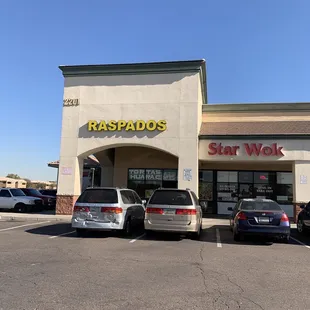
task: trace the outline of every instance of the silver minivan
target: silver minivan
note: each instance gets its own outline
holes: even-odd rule
[[[140,225],[143,227],[143,223],[145,211],[144,203],[135,191],[129,189],[123,188],[97,187],[99,188],[87,188],[79,197],[75,203],[71,223],[73,228],[75,228],[77,235],[82,236],[89,230],[114,231],[123,231],[126,235],[130,235],[133,227]]]
[[[195,239],[199,239],[202,229],[202,210],[197,197],[194,192],[188,189],[184,190],[178,189],[156,189],[147,204],[145,215],[144,225],[146,233],[153,232],[172,232],[191,235]]]

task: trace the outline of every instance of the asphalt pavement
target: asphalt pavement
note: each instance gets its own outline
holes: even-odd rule
[[[5,310],[21,309],[25,310],[100,309],[134,310],[159,309],[163,310],[220,309],[270,309],[274,310],[297,309],[309,309],[310,301],[309,289],[310,285],[310,236],[301,237],[293,230],[291,244],[274,243],[267,244],[258,240],[250,240],[238,243],[234,242],[226,220],[207,221],[200,242],[177,236],[157,235],[148,238],[139,230],[129,239],[113,233],[97,233],[85,238],[78,238],[69,223],[44,220],[31,222],[0,221],[0,309]]]

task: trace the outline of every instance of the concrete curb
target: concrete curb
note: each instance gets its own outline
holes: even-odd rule
[[[60,222],[71,222],[71,217],[69,218],[48,217],[42,216],[24,217],[20,216],[2,216],[1,214],[0,219],[0,221],[8,221],[6,222],[13,221],[25,222],[28,221],[43,221]]]

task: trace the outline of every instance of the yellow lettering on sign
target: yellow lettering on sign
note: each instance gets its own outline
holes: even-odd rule
[[[157,124],[158,123],[154,120],[151,120],[146,123],[146,128],[148,131],[152,131],[156,130]]]
[[[101,121],[98,128],[98,131],[106,131],[107,130],[107,126],[105,121]]]
[[[109,131],[113,131],[117,130],[117,121],[113,120],[112,120],[110,121],[109,121],[108,125],[108,129]]]
[[[123,120],[120,120],[117,125],[118,125],[117,128],[118,131],[120,131],[125,127],[127,122]]]
[[[96,121],[90,120],[92,121],[88,121],[88,131],[97,131],[97,125],[98,125],[97,121]]]
[[[129,122],[128,120],[125,130],[128,131],[134,131],[135,130],[135,126],[133,121],[131,119]]]
[[[143,120],[137,120],[136,123],[136,131],[141,131],[145,130],[146,124]]]
[[[167,128],[167,122],[165,120],[161,120],[157,122],[157,130],[161,131],[165,131]]]
[[[122,131],[123,129],[126,131],[142,131],[146,130],[149,131],[153,131],[157,130],[159,131],[163,131],[167,130],[167,122],[164,120],[160,120],[157,122],[154,120],[150,120],[146,122],[143,120],[138,120],[135,122],[132,120],[127,121],[123,120],[118,121],[114,120],[110,120],[109,122],[103,121],[98,122],[93,120],[89,120],[87,126],[89,131]]]

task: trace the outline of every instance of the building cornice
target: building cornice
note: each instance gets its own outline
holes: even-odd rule
[[[282,134],[284,135],[201,135],[199,136],[199,140],[294,140],[298,139],[301,140],[310,140],[310,134],[292,134],[288,135]]]
[[[300,102],[298,103],[260,103],[238,104],[239,103],[231,104],[213,104],[203,105],[203,112],[210,113],[244,113],[248,112],[252,113],[259,112],[283,112],[288,111],[292,112],[296,111],[310,111],[310,102]]]
[[[128,75],[151,74],[178,73],[195,72],[199,72],[203,101],[205,105],[207,101],[206,60],[203,59],[199,60],[178,61],[162,62],[138,63],[116,64],[83,65],[63,65],[59,67],[64,77],[96,76],[103,76]]]

